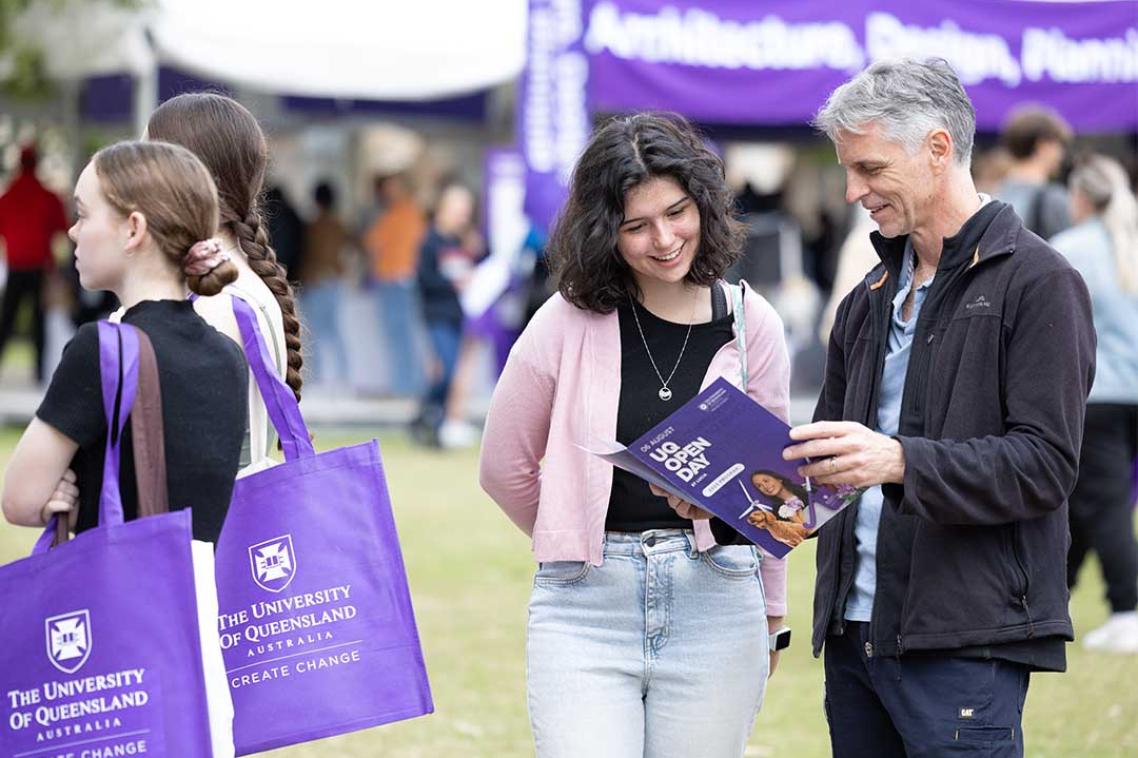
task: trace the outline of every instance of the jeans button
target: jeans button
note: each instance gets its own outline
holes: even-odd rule
[[[656,536],[648,536],[645,541],[645,545],[650,548],[656,544]]]
[[[873,647],[872,643],[867,641],[864,647],[867,658],[873,658]]]

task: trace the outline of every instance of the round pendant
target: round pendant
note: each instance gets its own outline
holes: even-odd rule
[[[660,389],[658,395],[662,401],[669,401],[672,397],[672,392],[669,388],[665,386]]]

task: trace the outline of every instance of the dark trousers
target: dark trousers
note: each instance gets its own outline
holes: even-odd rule
[[[1135,536],[1131,473],[1138,450],[1138,406],[1094,403],[1087,406],[1078,480],[1069,502],[1071,544],[1068,559],[1068,585],[1073,587],[1088,551],[1095,552],[1100,562],[1107,590],[1107,598],[1114,613],[1138,609],[1138,541]]]
[[[440,374],[431,385],[426,396],[426,404],[445,407],[455,373],[462,343],[463,330],[461,323],[443,322],[427,322],[427,328],[430,340],[441,366]]]
[[[1029,680],[1028,668],[1007,661],[913,655],[897,658],[868,656],[869,624],[848,621],[844,635],[828,637],[825,646],[825,705],[834,758],[938,758],[942,756],[981,756],[997,758],[1023,758],[1024,748],[1021,718]]]
[[[32,335],[36,356],[35,373],[37,381],[42,384],[43,380],[45,337],[45,320],[43,296],[44,274],[41,270],[13,270],[8,273],[7,283],[0,306],[0,360],[2,360],[5,347],[15,327],[16,318],[21,304],[24,300],[30,300],[32,305]]]

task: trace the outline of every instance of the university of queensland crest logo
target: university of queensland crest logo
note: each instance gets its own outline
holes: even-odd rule
[[[50,617],[45,620],[45,634],[48,657],[52,664],[59,670],[68,674],[74,674],[88,659],[92,644],[90,615],[88,609]]]
[[[292,581],[296,568],[296,560],[291,535],[288,534],[250,546],[249,551],[252,572],[255,583],[263,589],[272,592],[279,592],[285,589]]]

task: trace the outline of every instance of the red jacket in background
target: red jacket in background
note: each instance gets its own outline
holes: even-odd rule
[[[51,269],[53,265],[51,246],[53,236],[57,233],[65,233],[69,225],[63,204],[56,195],[44,187],[32,173],[21,173],[13,180],[8,189],[0,198],[0,236],[5,244],[8,268],[13,271],[29,271]]]

